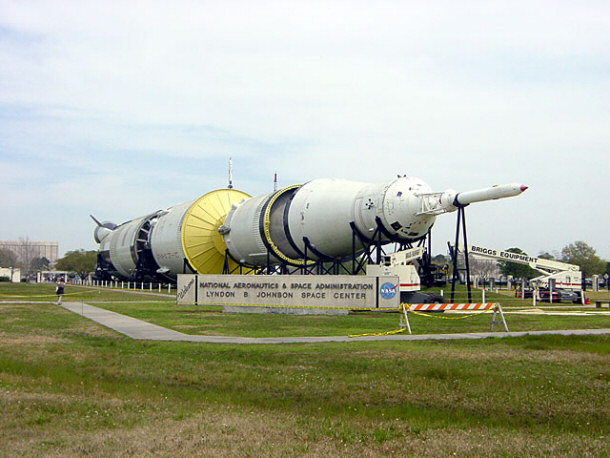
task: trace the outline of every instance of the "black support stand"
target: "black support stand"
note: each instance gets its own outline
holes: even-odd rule
[[[468,247],[465,214],[465,206],[458,206],[455,242],[453,247],[450,246],[450,253],[452,257],[453,265],[452,279],[451,302],[454,303],[455,290],[456,282],[459,278],[459,272],[461,271],[465,272],[465,277],[468,295],[468,302],[472,302],[472,297],[470,277],[470,272],[468,256]],[[460,231],[462,234],[464,249],[464,268],[458,268],[459,243],[460,241]]]
[[[379,264],[386,253],[383,247],[389,243],[396,242],[396,251],[398,251],[413,247],[412,243],[405,241],[390,233],[383,225],[380,219],[376,217],[376,227],[372,234],[368,235],[361,233],[353,222],[349,223],[352,230],[352,252],[347,258],[333,258],[321,252],[313,246],[307,237],[303,238],[304,247],[302,263],[298,265],[290,264],[283,262],[277,265],[277,258],[267,249],[266,266],[261,268],[240,263],[231,257],[228,248],[225,252],[223,274],[242,273],[271,274],[294,274],[309,275],[313,274],[324,275],[335,275],[339,274],[356,275],[366,273],[366,264]],[[238,267],[230,268],[229,260],[236,263]],[[418,241],[420,245],[425,243],[426,237]]]

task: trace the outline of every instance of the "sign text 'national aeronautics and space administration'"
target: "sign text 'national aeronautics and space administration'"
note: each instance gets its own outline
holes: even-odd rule
[[[186,275],[178,275],[177,303],[186,303],[206,305],[255,305],[284,307],[297,306],[301,307],[348,308],[399,308],[399,277],[386,276],[382,277],[337,275],[260,275]]]

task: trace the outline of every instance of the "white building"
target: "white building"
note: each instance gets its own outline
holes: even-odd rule
[[[6,249],[12,251],[16,256],[18,262],[24,262],[28,263],[32,260],[38,258],[45,258],[49,260],[52,265],[58,260],[58,242],[40,241],[34,241],[24,240],[22,241],[0,241],[0,249]]]
[[[0,277],[5,277],[9,278],[11,282],[15,283],[19,283],[21,280],[21,276],[20,269],[18,268],[6,268],[0,267]]]

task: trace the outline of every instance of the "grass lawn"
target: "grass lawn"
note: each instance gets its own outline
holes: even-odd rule
[[[386,332],[399,329],[399,314],[389,312],[362,312],[352,313],[348,316],[300,316],[277,314],[234,314],[222,313],[221,308],[190,305],[176,305],[175,300],[154,296],[155,302],[150,302],[151,296],[103,290],[94,292],[88,303],[150,322],[188,334],[254,337],[351,335]],[[533,308],[531,299],[523,300],[501,294],[487,293],[486,298],[487,302],[500,302],[505,310],[510,331],[530,331],[534,330],[610,328],[610,315],[593,315],[549,316],[512,314],[521,310]],[[410,314],[411,329],[415,334],[485,332],[490,329],[491,313],[469,315],[444,313],[440,314]],[[592,313],[599,311],[569,303],[558,305],[540,304],[546,311],[579,311],[586,310]],[[473,291],[473,301],[482,300],[480,291]],[[503,330],[502,325],[495,325],[494,330]],[[463,287],[459,294],[464,295]],[[116,297],[122,294],[123,299]]]
[[[0,456],[160,455],[165,456],[486,456],[608,456],[610,440],[610,337],[552,336],[441,342],[357,342],[324,344],[234,345],[134,341],[51,304],[52,296],[32,298],[54,290],[0,284],[0,301],[11,295],[27,296],[0,305]],[[346,317],[294,317],[278,315],[236,315],[178,307],[166,298],[105,291],[64,298],[91,303],[167,325],[185,332],[239,335],[330,335],[397,328],[397,314],[357,314]],[[582,327],[609,327],[607,317],[551,317],[506,315],[510,327],[565,326],[572,320]],[[487,330],[490,315],[478,318],[450,321],[412,317],[414,332],[433,332],[434,327],[463,326]]]

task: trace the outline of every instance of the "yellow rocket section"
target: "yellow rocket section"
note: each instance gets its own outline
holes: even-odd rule
[[[234,204],[251,197],[246,193],[232,189],[220,189],[208,193],[199,198],[188,210],[184,217],[181,230],[181,239],[183,251],[189,264],[200,274],[222,274],[224,263],[226,246],[222,237],[217,230],[224,222],[227,214]],[[230,268],[236,267],[235,263],[230,260]]]

